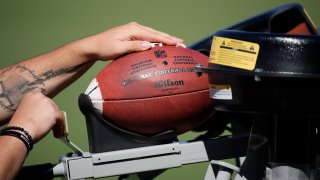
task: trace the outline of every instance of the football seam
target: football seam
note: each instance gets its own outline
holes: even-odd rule
[[[99,87],[97,86],[96,86],[91,90],[90,89],[89,93],[86,94],[89,95],[95,90]]]
[[[186,95],[202,92],[209,91],[209,89],[203,89],[201,90],[193,91],[185,93],[181,93],[170,95],[157,96],[153,97],[140,98],[130,99],[115,99],[105,100],[101,100],[101,102],[110,102],[125,101],[130,101],[143,100],[154,99],[158,99],[170,96],[177,96]],[[209,98],[209,93],[208,96]],[[97,102],[99,101],[94,101]]]

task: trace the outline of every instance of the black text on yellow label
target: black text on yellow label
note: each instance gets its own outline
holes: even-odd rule
[[[209,63],[213,63],[232,67],[249,70],[254,70],[256,63],[260,47],[259,44],[250,42],[233,39],[214,36],[213,38],[210,55],[209,59]]]

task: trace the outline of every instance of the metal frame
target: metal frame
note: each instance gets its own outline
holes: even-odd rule
[[[216,177],[214,175],[213,169],[208,168],[206,175],[206,179],[219,179],[224,180],[228,179],[233,170],[239,171],[239,168],[233,165],[213,160],[217,159],[235,157],[233,153],[235,148],[237,150],[237,154],[244,155],[246,152],[246,146],[238,147],[239,142],[244,142],[248,141],[248,136],[242,136],[236,137],[237,141],[234,141],[232,137],[226,136],[226,137],[214,139],[210,139],[206,141],[186,142],[175,142],[168,144],[150,146],[102,153],[92,153],[86,152],[80,155],[76,153],[71,157],[65,156],[60,159],[61,162],[53,168],[54,176],[64,176],[67,180],[90,178],[97,178],[115,176],[149,171],[173,168],[180,167],[184,165],[189,164],[212,161],[210,162],[209,167],[213,164],[223,167]],[[212,151],[213,147],[218,147],[217,143],[224,147],[227,145],[231,148],[230,150],[222,151],[218,148]],[[226,169],[230,169],[227,172]]]

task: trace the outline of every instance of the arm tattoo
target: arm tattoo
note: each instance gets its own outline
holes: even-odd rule
[[[49,70],[40,74],[36,74],[34,71],[23,65],[15,65],[6,69],[0,73],[0,107],[8,112],[12,112],[15,111],[23,96],[27,93],[33,90],[38,89],[45,94],[46,92],[45,86],[45,82],[51,79],[66,73],[70,72],[83,65],[82,64],[71,67],[68,67],[56,70]],[[6,76],[9,72],[16,71],[11,74],[15,74]]]

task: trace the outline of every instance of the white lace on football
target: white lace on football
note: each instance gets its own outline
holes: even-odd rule
[[[164,45],[161,43],[151,43],[151,47],[154,48],[156,46],[160,46],[161,47]],[[178,43],[177,42],[176,47],[180,46],[186,48],[186,45],[182,43]]]
[[[162,47],[164,45],[161,43],[151,43],[151,47],[154,48],[156,46],[158,46]]]

